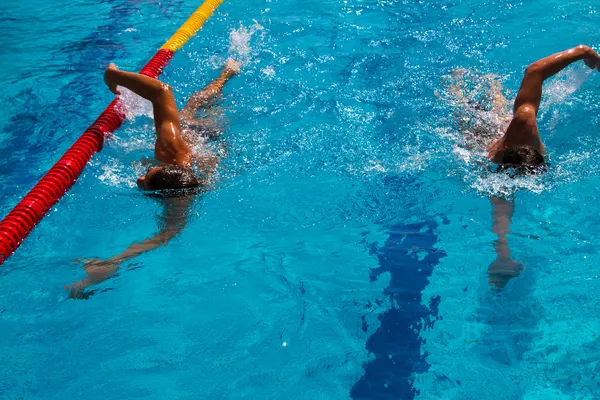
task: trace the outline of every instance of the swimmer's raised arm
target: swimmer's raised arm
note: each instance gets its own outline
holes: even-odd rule
[[[110,90],[116,94],[120,94],[118,86],[126,87],[138,95],[152,102],[154,119],[157,136],[155,147],[155,158],[163,163],[189,167],[189,156],[191,152],[186,143],[182,140],[181,135],[180,117],[173,94],[172,87],[156,79],[140,74],[119,70],[114,64],[110,64],[105,71],[104,80]]]
[[[542,86],[544,81],[578,60],[584,60],[588,67],[600,70],[600,56],[588,46],[581,45],[571,49],[555,54],[537,61],[527,67],[518,93],[514,103],[513,116],[504,136],[490,145],[489,152],[489,158],[496,163],[506,163],[505,157],[508,149],[525,146],[540,154],[536,155],[530,152],[537,159],[542,159],[546,151],[540,136],[536,121],[542,95]],[[523,160],[524,154],[519,154],[514,150],[509,162],[519,164],[516,160]],[[537,160],[534,164],[540,164]]]
[[[536,116],[539,109],[542,93],[542,85],[545,80],[556,74],[571,64],[580,60],[584,60],[587,66],[600,71],[600,57],[594,50],[589,47],[584,45],[580,45],[565,51],[554,54],[537,61],[528,66],[514,104],[514,111],[516,114],[522,106],[532,106]]]

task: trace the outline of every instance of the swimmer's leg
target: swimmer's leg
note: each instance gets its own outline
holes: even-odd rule
[[[496,78],[498,76],[490,75],[490,80],[488,86],[485,91],[487,96],[491,103],[492,107],[492,112],[500,118],[508,123],[511,119],[509,109],[509,104],[502,90],[503,88],[501,82]]]
[[[464,140],[463,146],[470,151],[486,152],[491,142],[495,140],[499,131],[503,131],[510,119],[508,103],[502,91],[502,86],[496,75],[489,74],[485,75],[479,75],[464,69],[459,69],[452,71],[450,82],[445,88],[450,97],[450,103],[454,108],[454,117],[455,123]],[[469,85],[467,80],[471,81]]]
[[[467,95],[465,90],[466,82],[468,71],[464,69],[458,69],[452,71],[452,83],[447,87],[447,91],[459,105],[464,106],[468,106],[471,97]]]
[[[449,104],[453,107],[453,118],[457,128],[464,140],[463,146],[468,150],[471,151],[477,148],[477,138],[476,127],[473,126],[473,120],[474,112],[477,108],[477,104],[474,106],[472,101],[473,93],[467,89],[467,79],[470,73],[467,69],[457,69],[450,72],[449,81],[444,87],[450,98]]]
[[[196,118],[196,114],[200,108],[208,106],[212,100],[221,94],[225,84],[234,76],[240,72],[240,63],[233,60],[229,59],[223,68],[219,77],[214,80],[203,89],[193,94],[185,105],[180,114],[182,119],[187,123],[193,125],[203,125],[202,121]]]

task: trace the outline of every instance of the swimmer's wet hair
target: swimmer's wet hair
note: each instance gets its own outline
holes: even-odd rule
[[[506,150],[500,164],[500,168],[504,170],[514,170],[517,175],[527,175],[546,172],[547,164],[543,156],[537,149],[532,146],[521,145],[512,147]]]
[[[151,191],[145,191],[144,196],[155,199],[163,200],[177,198],[188,197],[197,195],[203,193],[201,187],[194,187],[196,188],[175,189],[171,189]]]
[[[166,165],[151,176],[150,180],[146,183],[149,190],[157,191],[158,190],[167,190],[190,189],[199,187],[200,183],[192,169],[180,166],[172,165]]]

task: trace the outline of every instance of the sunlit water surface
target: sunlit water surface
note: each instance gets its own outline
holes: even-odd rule
[[[128,119],[71,190],[0,270],[0,392],[6,399],[346,399],[592,399],[598,397],[599,328],[596,232],[598,224],[598,76],[575,66],[548,83],[538,124],[549,151],[550,171],[541,177],[514,179],[490,172],[475,161],[481,155],[465,151],[444,91],[444,78],[457,68],[498,76],[510,100],[518,88],[524,67],[539,58],[581,43],[599,44],[598,5],[592,1],[567,2],[326,0],[225,2],[201,32],[178,54],[162,76],[175,90],[179,105],[212,79],[229,56],[243,61],[243,72],[227,85],[218,114],[226,133],[208,148],[225,156],[211,190],[196,199],[185,231],[164,247],[126,263],[115,277],[97,286],[88,301],[68,300],[63,286],[86,276],[78,259],[107,258],[156,232],[162,205],[134,189],[141,156],[151,156],[154,131],[150,106],[130,94],[123,95]],[[123,69],[138,70],[199,4],[191,1],[75,1],[56,3],[7,0],[2,13],[0,144],[0,211],[5,215],[99,114],[113,97],[102,84],[102,70],[113,60]],[[527,267],[500,292],[490,289],[487,269],[495,257],[489,196],[515,194],[515,212],[509,241],[512,255]]]

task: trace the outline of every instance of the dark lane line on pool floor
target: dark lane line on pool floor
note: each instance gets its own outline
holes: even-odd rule
[[[425,355],[421,356],[421,346],[424,341],[418,336],[421,329],[432,327],[437,318],[440,297],[434,297],[428,307],[421,304],[422,292],[428,284],[428,279],[441,258],[445,256],[444,252],[434,248],[437,238],[434,232],[438,225],[434,220],[415,224],[399,224],[391,228],[389,238],[378,253],[379,267],[371,271],[371,281],[376,280],[382,273],[389,272],[391,276],[389,287],[383,292],[391,299],[391,308],[379,317],[381,324],[379,328],[367,341],[366,348],[376,358],[364,365],[365,373],[350,391],[351,397],[356,400],[375,399],[413,399],[418,393],[413,386],[413,375],[426,372],[429,368]],[[420,260],[421,253],[427,254]]]

